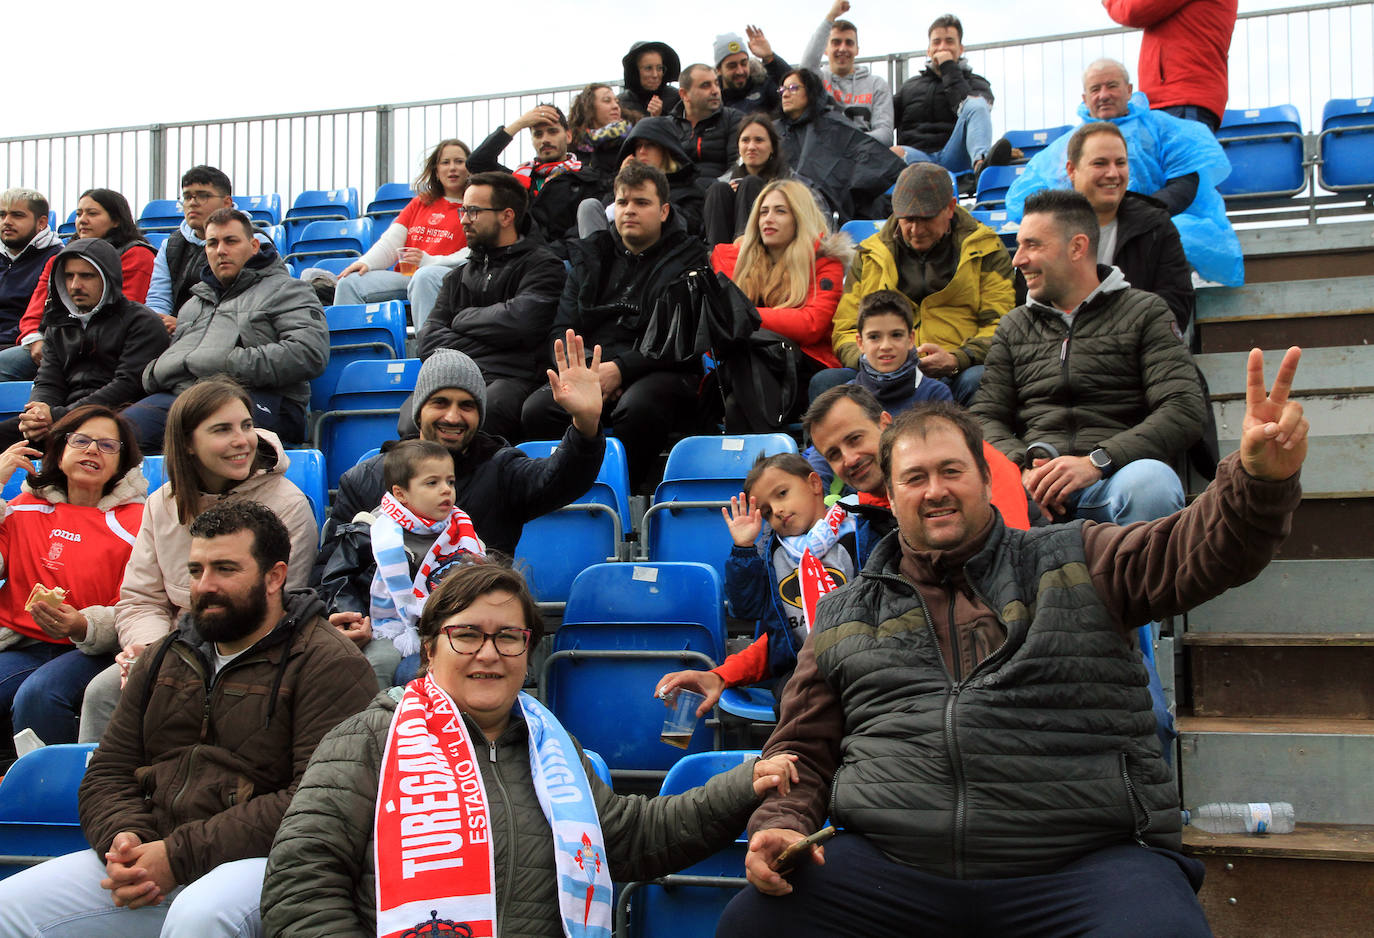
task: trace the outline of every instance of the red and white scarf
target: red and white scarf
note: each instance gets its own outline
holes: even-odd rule
[[[380,774],[374,826],[378,938],[396,938],[434,920],[466,926],[473,938],[496,938],[498,932],[494,862],[489,804],[471,737],[455,703],[428,674],[408,684],[391,722]],[[610,938],[612,890],[604,843],[588,781],[570,738],[551,713],[523,692],[518,699],[529,730],[531,776],[553,835],[561,918],[567,938]]]
[[[548,181],[566,172],[578,172],[582,167],[582,162],[575,156],[569,153],[563,160],[546,162],[532,161],[522,164],[515,169],[512,174],[519,182],[536,195]]]

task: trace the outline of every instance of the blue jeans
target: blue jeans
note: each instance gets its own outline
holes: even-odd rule
[[[1221,119],[1209,109],[1194,105],[1174,105],[1161,108],[1159,110],[1181,119],[1191,120],[1204,124],[1214,133],[1219,129]]]
[[[1071,514],[1076,518],[1122,525],[1165,517],[1183,508],[1185,496],[1179,477],[1171,467],[1159,460],[1143,459],[1128,463],[1110,476],[1078,492],[1072,499]],[[1177,735],[1158,673],[1153,652],[1153,624],[1139,627],[1138,638],[1150,681],[1149,685],[1159,738],[1165,759],[1171,762],[1172,744]]]
[[[86,686],[95,676],[113,663],[113,654],[89,655],[69,646],[54,646],[60,653],[31,673],[13,697],[12,718],[14,733],[28,727],[46,744],[73,743],[77,741],[78,720]]]
[[[32,381],[36,375],[38,365],[34,362],[28,347],[13,346],[0,351],[0,381]]]
[[[982,97],[974,95],[965,99],[960,109],[956,123],[943,149],[936,154],[930,154],[912,147],[904,147],[908,155],[908,162],[935,162],[955,174],[970,171],[974,162],[985,155],[992,143],[991,105]]]
[[[42,642],[36,642],[0,652],[0,718],[10,714],[17,694],[26,680],[41,667],[71,649],[71,645]],[[0,745],[1,750],[9,747]]]

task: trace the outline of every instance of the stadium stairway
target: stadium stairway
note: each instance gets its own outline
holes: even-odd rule
[[[1180,779],[1184,806],[1220,801],[1290,801],[1295,807],[1298,829],[1287,835],[1213,835],[1185,827],[1185,850],[1208,865],[1201,899],[1217,938],[1367,935],[1374,896],[1374,626],[1369,622],[1374,603],[1374,342],[1374,221],[1239,231],[1246,257],[1247,285],[1198,291],[1199,362],[1212,393],[1223,454],[1236,449],[1244,407],[1244,359],[1252,345],[1266,349],[1266,378],[1271,382],[1283,350],[1296,343],[1305,349],[1293,390],[1311,422],[1309,454],[1303,473],[1304,498],[1276,561],[1252,582],[1190,612],[1181,638]]]

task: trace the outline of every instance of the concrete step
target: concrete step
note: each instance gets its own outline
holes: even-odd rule
[[[1191,611],[1187,618],[1187,632],[1344,634],[1374,632],[1374,559],[1363,559],[1274,561],[1252,582],[1233,589]]]
[[[1192,712],[1197,717],[1374,719],[1374,633],[1334,634],[1287,633],[1193,633],[1182,635],[1182,642],[1189,652]]]
[[[1374,262],[1374,224],[1366,221],[1313,225],[1299,225],[1244,229],[1237,232],[1245,258],[1245,276],[1248,284],[1323,279],[1367,274]]]
[[[1183,716],[1177,719],[1180,749],[1180,775],[1183,804],[1191,806],[1224,801],[1287,801],[1294,804],[1296,817],[1300,823],[1374,825],[1374,804],[1370,780],[1374,778],[1374,721],[1329,719],[1248,719]]]
[[[1306,824],[1300,822],[1294,832],[1284,835],[1213,835],[1189,827],[1184,830],[1184,853],[1200,858],[1208,869],[1199,898],[1216,938],[1345,938],[1368,934],[1374,914],[1374,827]]]
[[[1304,348],[1293,392],[1295,398],[1327,393],[1347,394],[1374,391],[1374,345],[1363,344],[1332,347]],[[1248,351],[1200,354],[1195,358],[1207,381],[1213,402],[1229,399],[1244,400]],[[1265,352],[1265,375],[1271,382],[1287,349],[1272,349]]]

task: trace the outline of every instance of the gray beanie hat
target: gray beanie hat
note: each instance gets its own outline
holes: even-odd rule
[[[746,45],[739,34],[731,32],[718,35],[714,41],[714,63],[718,67],[725,58],[734,54],[747,51]]]
[[[420,367],[412,400],[412,414],[417,426],[422,405],[436,392],[445,388],[454,388],[468,392],[476,401],[478,412],[478,429],[485,419],[486,401],[486,384],[480,369],[467,354],[454,349],[439,348]]]

